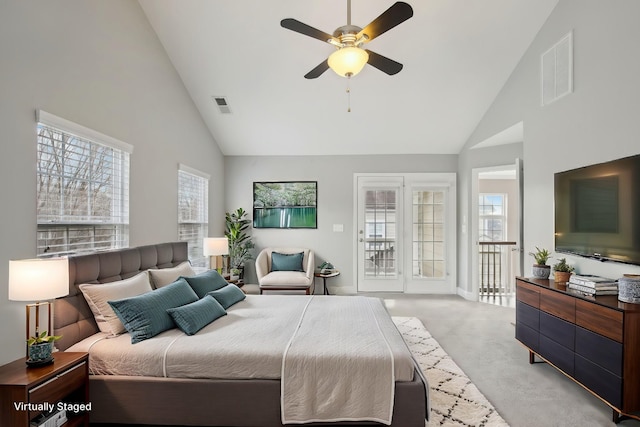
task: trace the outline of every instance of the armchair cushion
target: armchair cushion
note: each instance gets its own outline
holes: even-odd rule
[[[293,271],[304,272],[302,261],[304,256],[304,252],[297,253],[293,254],[284,254],[276,252],[272,252],[271,257],[271,272],[280,271]]]

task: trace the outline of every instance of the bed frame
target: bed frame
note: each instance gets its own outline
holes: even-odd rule
[[[280,380],[221,380],[92,375],[90,379],[91,423],[199,426],[247,426],[281,427],[280,402]],[[175,266],[188,259],[187,242],[173,242],[92,254],[69,257],[69,295],[54,301],[54,333],[63,337],[56,343],[59,350],[65,350],[77,342],[98,332],[92,313],[77,285],[84,283],[107,283],[131,277],[150,268],[167,268]],[[397,382],[392,427],[424,427],[426,415],[427,384],[422,373],[417,366],[413,382]],[[314,423],[311,425],[376,425],[376,423],[348,422],[326,424]]]

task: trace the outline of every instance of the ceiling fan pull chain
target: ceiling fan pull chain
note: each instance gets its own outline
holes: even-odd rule
[[[350,81],[350,77],[352,76],[347,76],[347,86],[346,90],[348,98],[348,112],[351,112],[350,100],[351,100]]]

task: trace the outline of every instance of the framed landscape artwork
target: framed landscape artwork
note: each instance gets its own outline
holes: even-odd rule
[[[253,228],[281,228],[285,229],[298,228],[317,228],[317,181],[288,181],[284,182],[253,182]]]

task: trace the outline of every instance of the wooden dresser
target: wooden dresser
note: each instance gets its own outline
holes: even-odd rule
[[[629,304],[618,301],[616,296],[586,296],[568,289],[565,284],[555,284],[553,280],[546,280],[517,277],[516,282],[516,338],[529,349],[529,360],[532,364],[536,355],[548,362],[600,398],[613,409],[613,419],[615,423],[623,415],[639,419],[640,407],[640,304]]]

